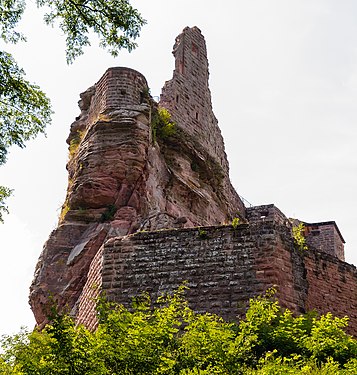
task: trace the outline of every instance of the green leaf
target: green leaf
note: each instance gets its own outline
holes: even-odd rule
[[[3,215],[4,213],[8,213],[8,208],[5,202],[6,198],[7,198],[11,195],[12,191],[12,190],[6,187],[2,186],[0,186],[0,223],[2,223],[4,222]]]
[[[21,40],[25,40],[24,36],[20,33],[14,30],[20,20],[25,8],[25,2],[22,0],[0,0],[0,38],[7,42],[15,43]]]

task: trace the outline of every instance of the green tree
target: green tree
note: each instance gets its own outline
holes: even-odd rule
[[[302,315],[295,318],[289,310],[283,310],[275,300],[271,290],[266,295],[251,300],[245,319],[237,323],[229,323],[214,314],[198,314],[190,309],[184,297],[184,286],[173,295],[163,296],[153,303],[147,295],[138,296],[130,309],[104,300],[98,304],[98,328],[93,333],[82,326],[76,326],[73,320],[65,315],[54,314],[51,324],[41,331],[28,332],[23,331],[14,336],[3,338],[3,351],[0,355],[0,374],[36,375],[49,374],[69,375],[84,374],[177,374],[183,375],[242,374],[254,375],[277,374],[355,375],[357,371],[357,341],[343,331],[348,320],[336,318],[329,314],[319,317],[315,314]]]
[[[46,23],[52,25],[57,23],[66,36],[66,55],[67,63],[72,63],[74,59],[83,53],[83,47],[90,45],[89,33],[94,32],[99,38],[100,46],[106,49],[115,57],[122,48],[130,51],[136,47],[135,39],[139,36],[140,29],[146,22],[141,16],[139,12],[131,6],[128,0],[37,0],[37,6],[48,8],[44,19]],[[0,165],[5,163],[8,149],[12,144],[24,148],[25,142],[45,132],[46,125],[51,122],[51,108],[50,101],[37,85],[31,83],[25,79],[25,73],[10,54],[0,49]],[[24,12],[25,4],[24,0],[0,0],[0,38],[6,43],[16,43],[26,40],[24,36],[15,29]],[[0,221],[3,221],[3,213],[7,212],[5,200],[10,194],[12,190],[0,186]]]
[[[47,7],[49,10],[45,17],[45,22],[52,25],[58,20],[59,26],[66,36],[66,54],[68,63],[72,63],[76,57],[83,53],[83,46],[90,46],[89,31],[94,32],[99,38],[100,46],[108,50],[113,56],[117,56],[119,51],[123,48],[129,51],[133,50],[137,45],[134,41],[139,35],[141,28],[146,22],[141,16],[139,12],[131,6],[128,0],[36,0],[39,7]]]

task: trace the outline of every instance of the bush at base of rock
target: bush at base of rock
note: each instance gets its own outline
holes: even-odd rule
[[[312,313],[294,317],[289,310],[283,310],[274,298],[274,291],[270,290],[263,296],[252,299],[245,318],[237,323],[227,322],[214,314],[198,314],[190,309],[184,297],[184,285],[174,294],[161,297],[153,303],[148,295],[141,295],[134,299],[131,309],[101,299],[98,303],[98,328],[93,333],[81,325],[77,326],[71,317],[55,313],[50,318],[52,322],[41,331],[21,332],[15,336],[2,338],[3,352],[0,356],[0,373],[5,374],[152,374],[295,374],[357,374],[357,340],[343,332],[349,319],[333,317],[330,313],[322,316]]]

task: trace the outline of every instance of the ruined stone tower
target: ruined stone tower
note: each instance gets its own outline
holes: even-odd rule
[[[51,296],[61,310],[69,310],[79,322],[93,329],[96,324],[95,297],[103,290],[110,299],[127,305],[133,296],[143,291],[151,293],[154,298],[163,292],[171,292],[187,279],[189,288],[187,297],[194,310],[215,312],[228,319],[244,313],[247,300],[275,284],[278,288],[278,297],[283,305],[298,313],[314,308],[323,313],[330,311],[340,316],[349,315],[351,320],[351,332],[357,334],[357,273],[355,267],[344,262],[343,238],[334,222],[305,224],[305,234],[310,250],[304,253],[296,245],[292,236],[292,223],[273,204],[246,208],[230,183],[229,170],[222,137],[212,109],[208,80],[208,65],[205,41],[199,28],[184,28],[174,44],[175,68],[172,79],[165,83],[159,104],[151,98],[145,76],[129,68],[109,68],[96,84],[80,95],[80,115],[72,125],[68,140],[70,156],[67,166],[69,176],[67,194],[58,226],[51,234],[38,261],[30,295],[30,303],[40,328],[46,323],[48,300]],[[232,218],[240,218],[238,227],[230,225]]]
[[[190,136],[197,140],[212,157],[218,161],[228,175],[228,163],[225,153],[223,139],[220,130],[218,126],[218,122],[212,110],[211,96],[208,84],[209,73],[206,46],[204,39],[199,29],[197,27],[184,29],[182,34],[177,37],[174,47],[173,52],[175,59],[175,68],[172,80],[165,82],[160,99],[160,104],[169,110],[173,117],[183,128]]]

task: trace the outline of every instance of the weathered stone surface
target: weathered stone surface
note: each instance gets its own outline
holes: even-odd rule
[[[345,260],[344,251],[344,244],[345,242],[335,222],[333,221],[327,221],[329,222],[311,223],[313,224],[304,223],[305,227],[305,232],[307,243],[308,245],[313,247],[317,250],[334,256],[343,261]]]
[[[231,184],[229,179],[228,170],[228,163],[224,148],[224,144],[217,120],[212,110],[211,95],[208,84],[208,79],[209,75],[206,45],[200,30],[196,27],[190,28],[186,27],[183,31],[177,38],[173,49],[173,53],[175,58],[175,69],[173,73],[173,78],[164,85],[160,99],[160,104],[169,110],[173,118],[183,129],[195,143],[193,146],[197,151],[197,143],[222,169],[222,179],[220,189],[231,214],[238,216],[237,212],[244,212],[244,206]],[[203,154],[203,162],[207,161],[207,156]],[[183,170],[190,170],[190,168],[183,168]]]
[[[122,236],[141,230],[149,231],[166,228],[179,228],[203,225],[217,225],[231,220],[236,216],[244,219],[245,208],[229,181],[227,160],[221,135],[212,111],[208,81],[207,58],[204,40],[197,28],[184,30],[188,38],[197,38],[200,59],[196,61],[195,55],[188,57],[185,64],[195,69],[195,79],[190,75],[182,76],[176,70],[170,85],[184,84],[190,92],[190,104],[197,102],[201,118],[180,117],[177,107],[172,114],[176,129],[175,137],[153,139],[152,119],[157,112],[157,104],[150,98],[147,82],[140,73],[128,68],[109,68],[100,81],[82,94],[79,104],[81,114],[72,125],[68,140],[70,156],[67,166],[69,177],[67,194],[58,228],[53,232],[45,246],[36,270],[35,277],[31,287],[30,302],[38,324],[43,325],[46,321],[46,302],[52,294],[62,310],[65,306],[75,312],[79,296],[85,285],[90,264],[101,246],[111,237]],[[167,97],[163,95],[161,106],[171,108]],[[182,101],[182,112],[186,104]]]
[[[89,268],[92,259],[103,243],[107,235],[108,226],[103,224],[64,223],[51,233],[49,240],[46,243],[37,265],[33,283],[31,287],[30,301],[32,302],[32,308],[38,324],[41,326],[46,322],[46,317],[49,312],[49,304],[56,303],[61,310],[74,305],[82,291],[82,287],[86,281]]]
[[[109,239],[101,249],[101,257],[92,262],[89,280],[84,288],[89,290],[89,285],[99,284],[109,299],[129,306],[133,297],[143,292],[148,292],[154,300],[163,293],[172,292],[186,280],[189,288],[186,294],[189,304],[195,311],[216,313],[228,320],[234,320],[245,313],[249,299],[263,293],[268,287],[275,286],[277,290],[277,296],[282,306],[288,308],[297,314],[315,309],[321,313],[331,312],[340,317],[348,315],[350,319],[349,333],[357,335],[357,272],[355,267],[340,260],[336,257],[316,250],[311,247],[308,251],[301,252],[294,244],[291,234],[291,222],[273,205],[247,208],[248,224],[238,225],[235,229],[231,225],[225,226],[203,227],[138,233],[128,236]],[[77,312],[78,322],[85,324],[92,328],[96,326],[96,316],[89,311],[94,311],[91,294],[84,292],[80,298],[80,307]]]

